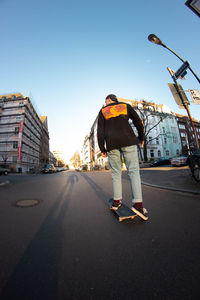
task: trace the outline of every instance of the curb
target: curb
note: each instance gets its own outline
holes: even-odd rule
[[[141,181],[142,184],[145,185],[152,187],[158,188],[161,189],[170,190],[179,192],[183,192],[193,194],[198,195],[200,194],[200,190],[198,193],[198,191],[194,191],[183,189],[171,187],[162,186],[148,183],[146,182]]]
[[[0,182],[0,187],[3,186],[7,185],[11,182],[9,181],[3,181],[5,182]]]

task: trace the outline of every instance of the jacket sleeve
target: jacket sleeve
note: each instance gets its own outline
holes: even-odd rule
[[[106,152],[105,143],[105,121],[103,116],[102,111],[100,111],[98,116],[97,133],[98,144],[101,151],[102,152]]]
[[[144,126],[142,120],[137,113],[133,108],[131,105],[128,105],[129,116],[132,121],[138,132],[138,139],[141,141],[145,140],[144,139]]]

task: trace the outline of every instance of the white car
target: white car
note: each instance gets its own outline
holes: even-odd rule
[[[187,165],[187,157],[185,156],[179,156],[181,157],[176,157],[171,159],[171,165],[174,166],[182,166]]]
[[[0,167],[0,175],[8,175],[9,172],[10,174],[10,169],[2,167]]]

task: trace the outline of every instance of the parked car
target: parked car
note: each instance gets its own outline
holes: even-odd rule
[[[188,159],[186,156],[181,156],[179,157],[175,157],[171,159],[171,165],[174,166],[182,166],[187,165]]]
[[[170,159],[169,158],[165,158],[163,157],[153,162],[150,166],[152,167],[164,165],[170,165]]]
[[[82,170],[82,168],[81,167],[77,167],[75,170],[78,172],[81,172]]]
[[[10,169],[4,167],[0,167],[0,175],[8,175],[9,172],[10,174]]]
[[[52,164],[49,164],[45,165],[46,166],[42,169],[42,173],[52,173],[56,172],[56,169],[54,165]]]

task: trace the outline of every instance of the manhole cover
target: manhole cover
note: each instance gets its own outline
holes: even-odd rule
[[[32,199],[29,199],[25,200],[19,200],[14,204],[18,207],[29,207],[34,206],[39,204],[41,202],[38,200]]]

